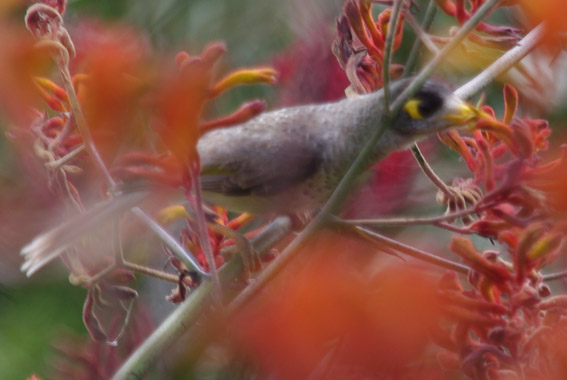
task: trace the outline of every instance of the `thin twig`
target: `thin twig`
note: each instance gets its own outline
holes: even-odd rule
[[[382,74],[384,94],[384,110],[388,116],[390,113],[390,103],[391,99],[390,90],[390,66],[394,40],[395,39],[396,31],[403,4],[405,0],[395,0],[393,6],[385,43],[383,61],[383,74]]]
[[[452,199],[454,195],[449,186],[436,174],[427,161],[423,155],[417,144],[413,144],[411,148],[412,153],[422,171],[429,179],[448,199]]]
[[[162,227],[155,220],[150,217],[138,207],[135,207],[130,210],[137,217],[161,239],[166,246],[170,248],[175,255],[182,263],[188,267],[193,268],[202,275],[209,277],[209,273],[203,270],[198,262],[190,252],[188,252],[180,245],[178,241],[174,238]]]
[[[361,225],[377,227],[382,226],[404,226],[428,224],[434,224],[446,221],[449,221],[466,216],[477,213],[493,205],[483,205],[483,207],[474,207],[456,212],[432,217],[410,218],[406,217],[396,218],[372,219],[355,219],[339,220],[339,222],[351,225]]]
[[[77,155],[85,150],[85,145],[80,145],[80,146],[63,156],[58,159],[47,162],[45,165],[48,169],[56,170],[60,167],[64,165],[71,160],[77,156]]]
[[[422,46],[420,38],[416,38],[413,46],[407,61],[406,62],[404,70],[404,77],[407,77],[412,74],[417,64],[419,56],[421,52],[421,46]],[[428,32],[432,24],[436,14],[437,9],[437,5],[434,0],[430,0],[429,4],[424,17],[422,24],[421,29],[424,33]],[[416,30],[416,34],[418,33]]]
[[[520,61],[535,48],[536,48],[544,36],[545,28],[544,24],[540,24],[531,31],[512,49],[508,51],[485,69],[478,75],[455,91],[455,95],[462,99],[467,99],[483,89],[497,77],[503,74]]]
[[[206,224],[204,211],[203,208],[200,177],[199,169],[196,163],[192,163],[188,170],[193,185],[194,197],[194,201],[192,205],[195,211],[198,231],[198,237],[209,267],[209,272],[213,282],[214,296],[218,307],[222,307],[222,289],[215,260],[212,249]]]
[[[447,223],[441,222],[437,223],[435,223],[436,226],[447,230],[453,232],[460,234],[469,234],[469,235],[473,233],[469,228],[465,228],[452,225]]]
[[[567,278],[567,271],[563,271],[554,273],[547,274],[542,276],[543,281],[546,282],[553,281],[561,279]]]
[[[410,12],[406,12],[406,19],[416,34],[417,38],[416,42],[412,48],[410,55],[414,52],[414,48],[418,48],[422,45],[418,42],[424,43],[423,44],[431,53],[436,54],[439,52],[439,48],[435,44],[426,31],[420,26],[418,24],[414,16]],[[431,2],[427,10],[424,22],[424,26],[429,27],[433,19],[433,17],[427,13],[433,8],[432,14],[435,15],[436,6],[434,2]]]
[[[397,251],[425,262],[427,262],[437,266],[452,270],[462,274],[468,274],[470,270],[468,266],[448,260],[419,249],[412,247],[363,227],[357,226],[359,227],[354,227],[357,231],[363,234],[379,244],[384,245]]]
[[[89,288],[100,281],[105,278],[115,270],[118,266],[116,263],[112,263],[112,264],[108,266],[102,270],[98,271],[95,275],[87,279],[87,281],[83,283],[73,283],[76,285],[83,285],[87,288]]]
[[[110,186],[114,188],[116,184],[98,151],[96,147],[80,105],[77,95],[75,91],[67,64],[64,60],[55,59],[61,74],[63,80],[63,84],[68,97],[69,105],[74,116],[77,127],[85,145],[87,152],[97,168],[103,175]]]
[[[121,266],[127,269],[153,277],[159,279],[174,283],[177,283],[179,280],[179,276],[147,267],[130,262],[124,261]]]

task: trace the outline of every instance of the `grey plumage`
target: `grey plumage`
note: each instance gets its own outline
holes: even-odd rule
[[[236,211],[246,211],[254,213],[305,211],[319,207],[330,195],[360,150],[376,128],[381,125],[384,104],[382,90],[374,93],[327,104],[293,107],[265,113],[239,126],[210,132],[200,139],[198,146],[202,167],[201,182],[206,199]],[[460,104],[445,85],[429,80],[416,96],[426,107],[423,112],[433,112],[422,120],[415,120],[402,111],[376,145],[368,162],[369,166],[393,151],[398,150],[419,139],[451,126],[449,122],[438,117],[453,110],[452,104]],[[396,82],[392,87],[392,97],[396,97],[408,84],[408,80]]]

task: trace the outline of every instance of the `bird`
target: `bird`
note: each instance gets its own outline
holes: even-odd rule
[[[255,214],[309,212],[317,209],[328,199],[364,145],[383,121],[385,111],[384,90],[325,104],[308,105],[286,108],[262,114],[241,125],[209,132],[200,139],[197,146],[201,162],[201,182],[204,198],[211,203],[223,206],[230,210]],[[448,86],[438,81],[428,80],[393,119],[374,147],[366,163],[366,169],[394,151],[403,149],[415,142],[448,128],[467,124],[478,115],[477,110],[454,95]],[[411,82],[412,78],[393,82],[391,95],[394,100]]]
[[[385,120],[384,90],[332,102],[291,107],[263,113],[237,126],[209,131],[199,139],[197,146],[201,167],[201,185],[205,201],[235,211],[256,214],[291,214],[315,211],[325,203],[372,134]],[[447,129],[471,124],[480,114],[476,108],[455,96],[446,84],[429,78],[403,106],[400,112],[392,118],[365,163],[367,169],[392,152],[403,149],[422,139]],[[124,193],[106,201],[38,236],[20,250],[25,259],[21,269],[30,276],[99,224],[134,207],[143,200],[142,190],[132,194]],[[395,100],[412,82],[410,78],[393,82],[390,89],[391,101]]]

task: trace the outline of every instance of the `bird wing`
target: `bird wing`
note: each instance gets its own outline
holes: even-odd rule
[[[298,134],[280,133],[271,133],[264,136],[251,134],[236,129],[212,132],[204,137],[199,145],[199,152],[201,159],[201,184],[204,191],[231,196],[245,196],[249,195],[268,196],[276,194],[308,178],[320,169],[322,161],[321,145],[307,135],[298,138]]]

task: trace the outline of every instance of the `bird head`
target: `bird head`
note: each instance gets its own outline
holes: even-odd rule
[[[409,138],[415,140],[449,128],[469,125],[479,117],[480,113],[476,108],[455,96],[449,87],[439,82],[429,79],[404,105],[402,109],[392,121],[391,130]],[[396,82],[392,87],[392,98],[399,96],[411,82],[411,78]]]

